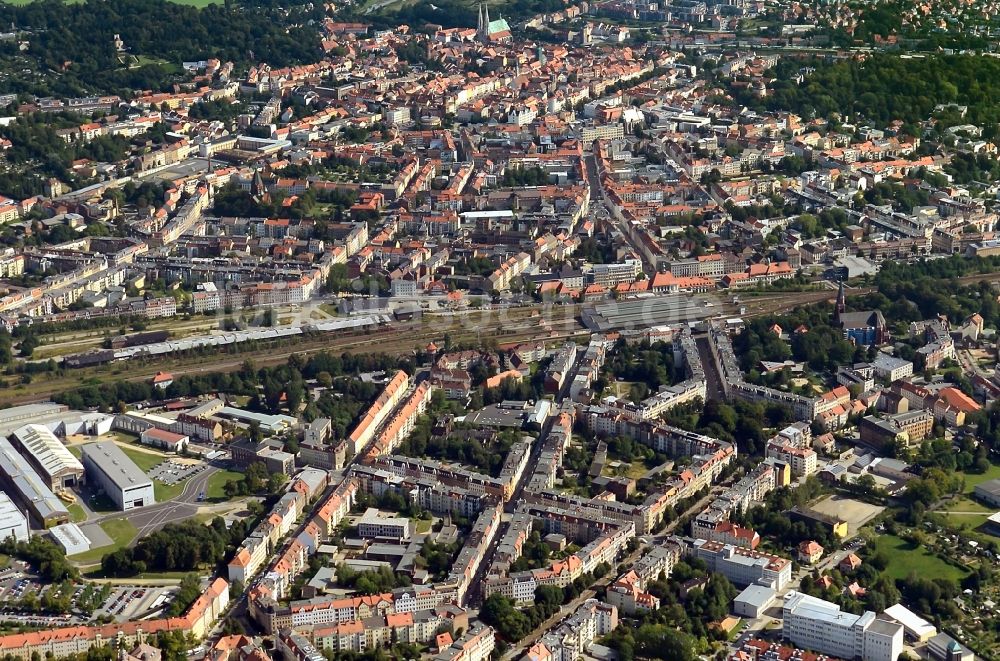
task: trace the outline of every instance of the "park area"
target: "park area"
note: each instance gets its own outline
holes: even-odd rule
[[[951,564],[924,548],[891,534],[882,534],[877,538],[876,547],[879,551],[884,551],[889,559],[889,563],[885,570],[885,574],[891,579],[904,579],[912,573],[922,577],[944,578],[953,581],[958,582],[969,573],[965,570]]]

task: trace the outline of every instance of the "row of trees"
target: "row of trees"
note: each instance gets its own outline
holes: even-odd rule
[[[239,545],[248,533],[254,521],[247,519],[234,522],[228,529],[222,517],[217,517],[207,526],[192,520],[175,523],[169,523],[161,529],[140,539],[134,547],[121,549],[104,557],[102,561],[102,570],[108,576],[132,576],[148,571],[195,571],[207,566],[213,568],[224,560],[228,551]]]
[[[39,536],[33,536],[27,541],[16,541],[13,537],[9,537],[0,542],[0,553],[26,561],[33,566],[41,577],[48,583],[60,583],[66,580],[75,580],[79,578],[79,573],[75,566],[68,561],[62,549],[47,538]]]
[[[75,409],[96,408],[103,411],[113,411],[126,404],[144,401],[158,401],[179,397],[191,397],[217,392],[254,397],[252,404],[262,410],[274,403],[275,394],[279,389],[287,394],[289,389],[281,386],[293,380],[301,385],[304,380],[317,378],[324,373],[331,378],[400,368],[412,373],[414,368],[411,360],[382,354],[334,354],[322,352],[305,358],[297,354],[290,356],[287,363],[279,366],[258,368],[252,361],[245,361],[239,370],[231,372],[212,372],[178,376],[167,389],[155,388],[148,382],[118,380],[106,383],[85,383],[76,388],[54,395],[56,401]],[[270,395],[257,400],[258,386],[269,383]]]

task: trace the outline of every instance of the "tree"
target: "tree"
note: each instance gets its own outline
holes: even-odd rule
[[[531,631],[531,624],[527,617],[514,607],[513,601],[499,593],[493,593],[483,603],[480,613],[480,619],[494,627],[503,638],[512,643],[521,640]]]
[[[229,591],[231,600],[236,600],[240,598],[245,590],[245,585],[241,580],[237,579],[230,583]]]
[[[276,472],[268,474],[267,483],[267,488],[270,493],[275,494],[279,493],[284,485],[288,482],[289,478],[288,475],[282,472]]]

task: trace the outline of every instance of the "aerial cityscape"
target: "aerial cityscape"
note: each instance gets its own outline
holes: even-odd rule
[[[0,661],[638,661],[1000,661],[1000,153],[1000,5],[993,0],[340,0],[0,0]]]

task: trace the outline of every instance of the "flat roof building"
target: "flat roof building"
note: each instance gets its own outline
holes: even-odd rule
[[[253,422],[258,423],[262,432],[276,434],[296,427],[298,419],[286,415],[276,414],[268,414],[249,411],[233,407],[225,406],[214,413],[215,417],[226,419],[249,426]]]
[[[68,411],[68,406],[47,402],[10,407],[0,411],[0,434],[6,435],[18,427],[33,421],[37,422],[41,418],[50,417]]]
[[[792,591],[785,596],[782,611],[783,621],[782,636],[799,647],[844,659],[860,659],[864,661],[896,661],[903,649],[903,626],[894,622],[878,619],[873,611],[867,611],[860,615],[842,611],[838,605],[800,592]]]
[[[72,487],[83,481],[84,473],[83,465],[49,429],[41,425],[31,424],[16,429],[10,438],[11,443],[28,461],[34,468],[37,474],[46,481],[50,489],[57,491],[63,488]]]
[[[927,647],[927,651],[931,659],[943,661],[973,661],[975,657],[974,653],[946,633],[941,633],[929,639]]]
[[[994,507],[1000,507],[1000,478],[996,478],[981,483],[975,486],[974,493],[975,497],[987,504]]]
[[[776,600],[776,593],[774,589],[769,587],[752,584],[747,587],[734,599],[733,608],[733,612],[741,617],[756,618],[760,617]]]
[[[281,450],[282,442],[274,439],[255,442],[247,438],[232,443],[228,446],[234,463],[244,469],[254,463],[264,463],[269,473],[283,473],[293,475],[295,468],[295,455]]]
[[[705,561],[711,570],[722,574],[739,587],[753,584],[770,586],[777,590],[783,589],[791,580],[792,562],[788,559],[718,542],[696,539],[693,544],[693,555]]]
[[[69,513],[65,505],[51,490],[43,479],[38,476],[31,465],[14,447],[7,439],[0,437],[0,481],[5,492],[21,507],[26,507],[30,516],[43,527],[49,526],[69,521]]]
[[[368,508],[357,523],[358,535],[363,538],[385,538],[397,540],[409,539],[411,532],[411,523],[409,519],[404,517],[396,517],[384,514],[375,508]]]
[[[79,526],[74,523],[67,523],[52,527],[49,531],[55,541],[64,551],[67,556],[71,556],[89,551],[91,547],[91,542]]]
[[[937,634],[936,628],[926,620],[901,604],[898,603],[884,610],[884,615],[904,626],[904,633],[912,639],[919,642],[923,642],[933,637]]]
[[[83,461],[90,483],[98,486],[109,496],[119,509],[125,511],[155,503],[153,483],[125,454],[114,442],[100,442],[83,446]]]
[[[29,536],[29,531],[27,518],[23,513],[6,493],[0,491],[0,539],[5,540],[13,536],[17,541],[27,541]]]

